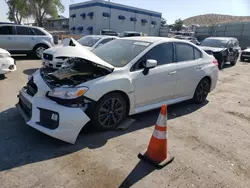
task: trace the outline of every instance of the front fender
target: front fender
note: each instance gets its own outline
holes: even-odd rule
[[[115,91],[121,91],[129,95],[132,93],[133,93],[134,89],[133,85],[129,79],[128,78],[110,79],[106,78],[108,79],[100,79],[97,81],[92,83],[92,82],[89,83],[87,87],[89,87],[89,89],[86,93],[85,96],[93,100],[98,101],[101,97],[110,92]]]

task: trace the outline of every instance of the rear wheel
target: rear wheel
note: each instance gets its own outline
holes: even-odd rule
[[[101,98],[97,103],[94,109],[92,116],[92,122],[97,129],[100,130],[110,130],[115,129],[124,118],[125,118],[127,110],[126,102],[124,98],[118,93],[110,93]]]
[[[211,84],[209,79],[207,78],[205,78],[201,80],[198,85],[195,91],[195,93],[193,99],[194,102],[201,104],[204,102],[205,102],[205,101],[210,90]]]
[[[42,59],[42,57],[44,50],[48,49],[48,46],[43,44],[38,44],[38,45],[34,47],[33,52],[34,56],[40,59]]]

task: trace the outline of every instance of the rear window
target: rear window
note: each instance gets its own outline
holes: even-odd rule
[[[36,35],[42,35],[40,36],[44,35],[42,36],[47,35],[40,30],[36,28],[31,28],[35,34]]]

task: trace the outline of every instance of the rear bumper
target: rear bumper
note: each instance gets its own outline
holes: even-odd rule
[[[86,124],[90,119],[85,113],[83,109],[79,108],[73,108],[67,107],[60,105],[53,101],[45,97],[37,96],[32,97],[26,93],[25,89],[22,89],[19,93],[19,101],[17,105],[16,105],[20,113],[23,117],[26,123],[30,126],[50,136],[72,144],[74,144],[80,131]]]

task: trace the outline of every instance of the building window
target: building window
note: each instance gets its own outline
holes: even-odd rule
[[[119,15],[118,18],[121,22],[122,23],[124,23],[125,18],[126,20],[125,16],[121,15]]]
[[[86,15],[87,14],[83,13],[79,16],[81,16],[84,21],[86,17]]]
[[[147,21],[146,19],[141,19],[141,25],[144,26],[146,25]]]
[[[151,27],[153,27],[153,29],[156,25],[156,21],[151,21]]]
[[[93,34],[93,28],[94,27],[90,26],[86,29],[89,31],[89,34]]]
[[[90,12],[86,15],[89,16],[90,19],[94,19],[93,18],[94,13],[92,12]]]
[[[109,18],[110,16],[110,14],[106,12],[103,12],[103,17],[105,20]]]
[[[131,16],[130,21],[136,22],[137,21],[136,17],[132,17]]]
[[[71,27],[72,32],[75,33],[76,27]]]
[[[73,19],[77,18],[76,17],[76,14],[72,14],[70,17]]]
[[[77,29],[79,32],[80,34],[83,30],[83,27],[79,26],[81,27],[78,27]]]

